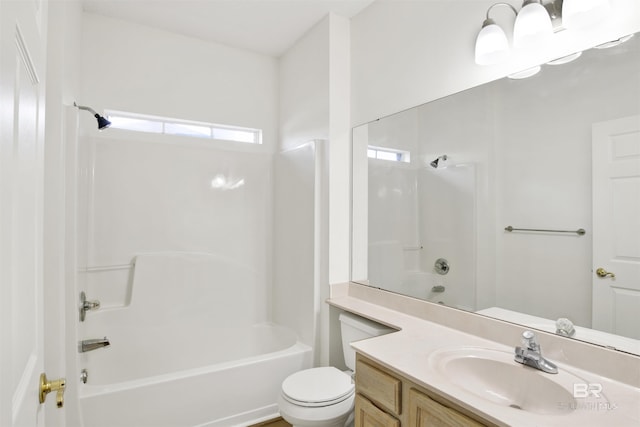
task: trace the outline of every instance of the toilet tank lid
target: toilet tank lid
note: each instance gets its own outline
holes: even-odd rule
[[[347,324],[364,332],[372,336],[377,336],[386,334],[395,331],[395,329],[366,318],[348,312],[344,312],[339,315],[340,322]]]

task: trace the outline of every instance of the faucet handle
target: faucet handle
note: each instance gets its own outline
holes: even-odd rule
[[[535,336],[534,332],[530,331],[531,330],[527,330],[522,333],[522,343],[525,348],[529,350],[535,351],[539,351],[539,346],[536,340],[536,336]]]
[[[80,295],[80,301],[81,303],[79,309],[80,316],[79,317],[81,322],[84,322],[86,316],[86,312],[90,310],[96,310],[100,308],[100,301],[96,300],[91,301],[87,300],[84,290]]]

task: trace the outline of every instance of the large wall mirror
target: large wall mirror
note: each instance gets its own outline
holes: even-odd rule
[[[353,203],[352,280],[383,289],[629,352],[640,355],[640,35],[621,44],[591,49],[569,64],[543,65],[540,74],[524,79],[502,79],[365,124],[353,129]]]

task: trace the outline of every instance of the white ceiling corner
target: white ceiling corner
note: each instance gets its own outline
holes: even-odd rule
[[[237,48],[244,49],[275,57],[279,57],[313,26],[329,13],[333,13],[350,18],[355,16],[375,0],[83,0],[83,7],[85,11],[131,22]]]

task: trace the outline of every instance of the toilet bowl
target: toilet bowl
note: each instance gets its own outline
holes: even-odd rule
[[[291,375],[282,383],[282,391],[278,400],[278,406],[282,417],[295,427],[311,427],[315,426],[332,427],[344,427],[354,408],[355,394],[355,387],[349,375],[333,367],[321,367],[304,370]]]
[[[355,398],[355,386],[352,379],[351,373],[343,372],[334,367],[319,367],[296,372],[285,379],[282,384],[282,389],[277,402],[281,417],[295,427],[345,427],[353,421],[353,413]],[[395,330],[349,313],[341,313],[340,318],[343,350],[347,367],[351,370],[355,370],[355,351],[349,346],[350,342],[385,334]]]

